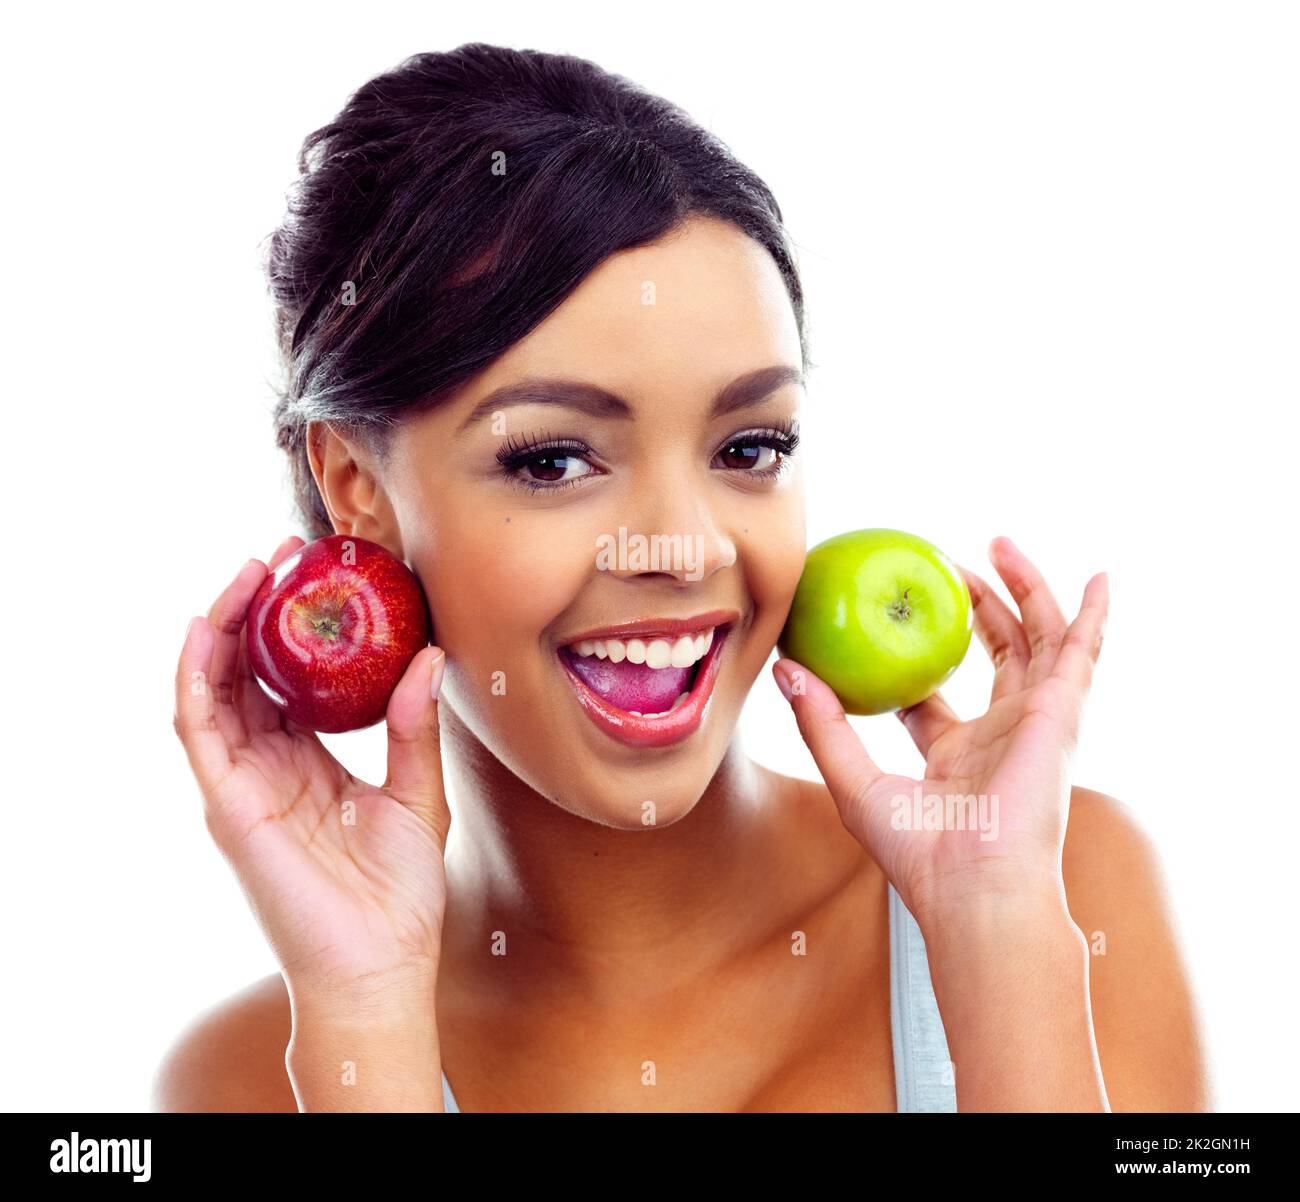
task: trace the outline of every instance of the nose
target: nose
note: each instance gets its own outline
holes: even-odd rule
[[[639,494],[643,501],[629,510],[630,521],[609,532],[603,541],[610,551],[604,563],[597,563],[617,578],[627,580],[652,580],[684,586],[698,583],[737,562],[736,546],[724,523],[699,485],[676,480],[660,482],[655,492]]]

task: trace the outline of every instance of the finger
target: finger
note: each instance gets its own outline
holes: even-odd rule
[[[1039,571],[1008,537],[1002,536],[993,540],[990,546],[990,556],[1019,608],[1030,657],[1024,680],[1025,686],[1032,686],[1051,674],[1067,625],[1063,613]]]
[[[267,562],[268,568],[272,571],[282,562],[306,544],[299,536],[289,536],[279,546]]]
[[[210,667],[215,641],[213,632],[206,618],[194,617],[189,625],[178,662],[175,683],[174,728],[185,749],[192,770],[206,799],[214,794],[217,786],[232,767],[229,747],[216,719],[216,704],[210,684]]]
[[[1051,674],[1068,682],[1082,694],[1090,688],[1093,671],[1101,650],[1109,611],[1109,590],[1107,573],[1099,573],[1090,579],[1085,589],[1080,611],[1068,629]]]
[[[210,672],[210,679],[216,710],[216,719],[231,746],[241,746],[248,740],[241,716],[235,706],[234,690],[240,646],[240,636],[251,600],[266,574],[266,566],[256,559],[250,559],[240,570],[234,579],[214,602],[208,614],[208,622],[213,632],[215,641]]]
[[[384,788],[390,795],[431,823],[445,843],[450,817],[446,804],[440,752],[440,727],[436,696],[439,691],[445,666],[445,652],[436,646],[427,646],[416,655],[394,691],[387,708],[388,747],[388,774]]]
[[[977,636],[988,654],[995,670],[990,703],[1022,688],[1029,659],[1029,649],[1021,623],[990,585],[975,573],[963,567],[962,571],[972,598],[973,622]]]
[[[928,758],[931,746],[945,731],[960,724],[960,720],[940,693],[936,692],[918,704],[897,711],[897,716],[906,728],[914,743],[923,756]]]
[[[839,699],[828,685],[806,668],[791,659],[781,658],[774,663],[773,670],[779,687],[792,706],[798,727],[832,795],[843,813],[845,806],[864,800],[872,787],[883,775],[848,722]]]

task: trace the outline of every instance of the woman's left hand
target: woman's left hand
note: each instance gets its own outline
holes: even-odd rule
[[[1100,651],[1108,612],[1108,582],[1104,572],[1088,580],[1079,614],[1068,624],[1037,568],[1005,537],[990,544],[991,560],[1021,611],[1018,619],[982,579],[962,568],[972,597],[974,627],[996,669],[988,711],[977,719],[961,722],[939,693],[897,714],[927,761],[923,780],[884,773],[870,758],[830,687],[795,661],[780,658],[773,669],[793,708],[800,729],[849,830],[875,858],[921,926],[955,912],[973,900],[995,894],[1035,901],[1048,896],[1064,900],[1061,865],[1070,794],[1069,774],[1093,669]],[[920,788],[922,817],[934,822],[926,797],[938,795],[946,829],[917,829],[915,795]],[[966,829],[953,829],[952,815],[964,813]],[[967,808],[953,810],[949,798],[966,799]]]

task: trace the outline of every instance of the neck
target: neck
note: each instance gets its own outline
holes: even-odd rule
[[[620,830],[578,817],[531,789],[484,747],[447,705],[441,709],[443,760],[455,806],[447,859],[448,898],[443,951],[472,973],[478,969],[534,989],[541,980],[596,1000],[643,984],[656,992],[721,969],[748,950],[786,930],[781,924],[830,880],[842,879],[844,865],[821,864],[810,880],[796,849],[807,845],[808,831],[797,831],[801,812],[792,799],[791,782],[751,763],[735,738],[699,801],[685,817],[667,827]],[[492,945],[504,935],[506,955],[493,958]]]

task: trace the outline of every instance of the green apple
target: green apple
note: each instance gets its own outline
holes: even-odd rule
[[[778,642],[778,653],[807,667],[834,690],[848,714],[878,715],[911,706],[930,696],[951,676],[966,654],[971,639],[972,609],[968,587],[959,570],[938,548],[918,536],[896,530],[875,528],[843,533],[810,549],[786,624]]]

